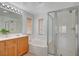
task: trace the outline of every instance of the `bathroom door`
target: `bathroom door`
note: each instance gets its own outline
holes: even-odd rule
[[[77,49],[76,51],[77,47],[77,43],[76,34],[76,13],[77,9],[68,9],[70,10],[65,10],[57,12],[57,16],[58,24],[57,22],[58,26],[58,31],[59,29],[58,33],[58,37],[57,41],[58,39],[57,43],[58,41],[57,47],[58,45],[57,50],[57,54],[61,56],[63,55],[64,56],[75,56],[76,54]]]

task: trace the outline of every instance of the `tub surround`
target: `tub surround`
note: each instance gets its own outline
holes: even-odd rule
[[[29,45],[31,45],[29,47],[30,51],[33,55],[40,56],[47,56],[47,43],[46,45],[44,40],[39,40],[41,39],[37,40],[37,38],[36,38],[31,40]]]
[[[28,43],[28,36],[26,35],[15,35],[12,37],[10,36],[9,38],[9,34],[7,37],[1,37],[0,40],[0,56],[18,56],[22,55],[27,52],[28,52],[29,49],[28,46],[29,48]]]

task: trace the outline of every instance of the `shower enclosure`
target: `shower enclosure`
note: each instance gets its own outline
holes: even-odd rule
[[[79,8],[77,7],[72,7],[64,9],[60,10],[54,11],[48,13],[48,18],[47,33],[47,40],[48,50],[48,54],[58,56],[74,56],[79,55],[79,46],[78,48],[79,44],[78,36],[79,30],[78,32],[79,23],[77,22],[79,22],[78,18],[79,14]]]

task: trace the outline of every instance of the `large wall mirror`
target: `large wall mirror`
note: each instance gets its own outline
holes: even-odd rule
[[[0,31],[1,29],[5,29],[9,30],[10,33],[18,33],[22,32],[22,27],[21,29],[22,25],[22,16],[18,14],[12,12],[2,8],[0,8]]]

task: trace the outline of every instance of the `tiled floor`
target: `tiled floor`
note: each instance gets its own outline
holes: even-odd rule
[[[25,56],[35,56],[30,52],[29,52],[24,55]]]

